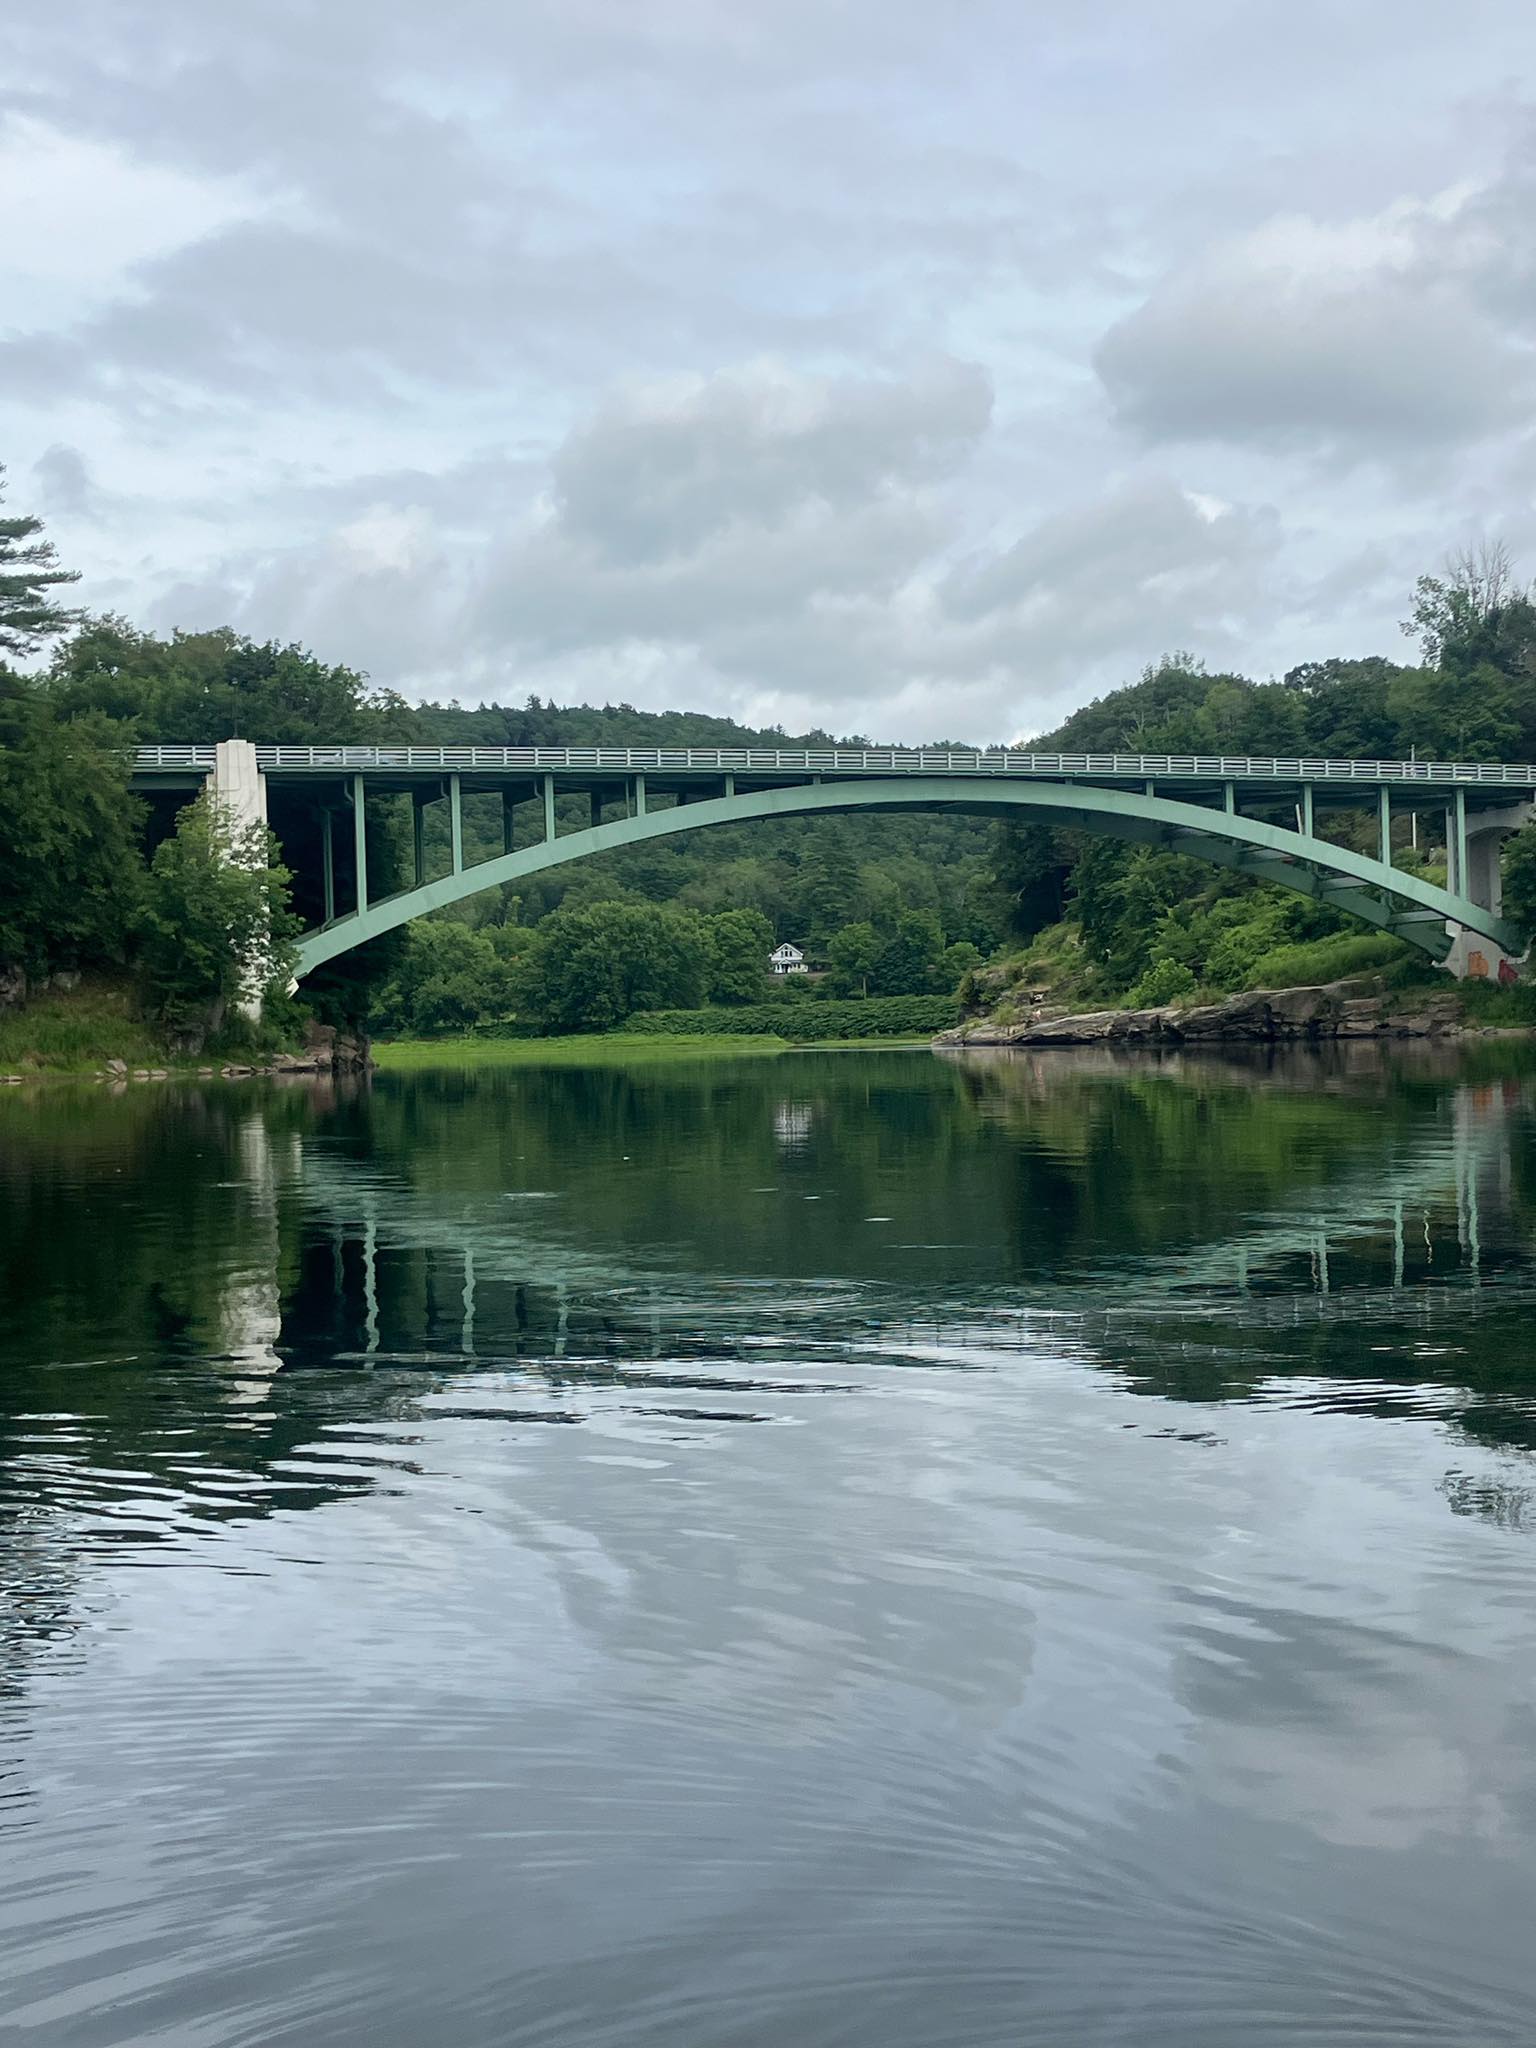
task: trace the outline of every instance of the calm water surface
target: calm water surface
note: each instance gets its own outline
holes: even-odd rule
[[[1272,1061],[831,1053],[640,1067],[446,1070],[333,1087],[10,1091],[0,1123],[0,2025],[37,2045],[522,2044],[537,2048],[907,2048],[1530,2043],[1536,2035],[1536,1074],[1517,1052],[1479,1066],[1362,1048]]]

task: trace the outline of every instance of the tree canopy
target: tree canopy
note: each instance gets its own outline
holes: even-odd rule
[[[81,615],[58,604],[54,592],[78,580],[79,572],[60,568],[53,543],[41,539],[42,521],[32,515],[0,515],[0,657],[29,660],[46,642],[67,630]],[[5,468],[0,464],[0,502],[5,496]]]

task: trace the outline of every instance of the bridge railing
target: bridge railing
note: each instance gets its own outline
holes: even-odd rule
[[[1248,780],[1504,786],[1536,790],[1536,764],[1361,760],[1300,757],[1157,756],[1115,753],[1048,753],[1017,749],[828,748],[824,749],[423,746],[310,746],[257,746],[257,763],[264,772],[357,772],[399,770],[455,772],[566,771],[944,774],[1062,777],[1106,777],[1117,780]],[[142,767],[212,765],[212,748],[140,748]]]
[[[134,768],[139,771],[193,769],[211,772],[215,764],[215,748],[211,745],[153,745],[136,747],[133,751]]]

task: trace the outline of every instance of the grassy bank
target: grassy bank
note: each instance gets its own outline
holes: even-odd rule
[[[508,1066],[570,1065],[629,1065],[705,1057],[771,1054],[787,1050],[786,1042],[776,1037],[714,1037],[649,1035],[612,1033],[546,1038],[494,1038],[463,1036],[416,1040],[375,1041],[372,1050],[376,1064],[383,1071],[411,1071],[438,1066],[486,1068]]]
[[[766,1035],[712,1036],[647,1032],[580,1035],[539,1039],[491,1039],[475,1036],[373,1042],[373,1056],[380,1070],[406,1072],[448,1066],[461,1069],[513,1066],[580,1065],[627,1066],[812,1051],[858,1052],[871,1050],[926,1049],[930,1038],[906,1035],[853,1040],[793,1041]]]
[[[0,1009],[0,1074],[76,1076],[96,1075],[114,1058],[129,1067],[187,1074],[230,1062],[245,1064],[260,1060],[286,1045],[281,1034],[265,1026],[254,1040],[241,1028],[228,1029],[212,1039],[199,1057],[171,1054],[163,1035],[140,1013],[133,987],[128,982],[91,979],[70,990],[43,990],[18,1007]]]
[[[121,1058],[131,1067],[165,1067],[170,1065],[164,1042],[136,1012],[129,990],[108,986],[84,986],[68,992],[45,991],[20,1008],[0,1010],[0,1073],[94,1073],[112,1058]]]

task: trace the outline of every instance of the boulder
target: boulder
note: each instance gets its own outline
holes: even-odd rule
[[[1327,986],[1319,985],[1267,992],[1267,1000],[1273,1036],[1288,1038],[1331,1035],[1338,1021],[1339,999]]]
[[[1413,1011],[1392,1020],[1391,1028],[1394,1034],[1409,1037],[1432,1037],[1458,1031],[1462,1023],[1460,1006],[1455,996],[1429,996]]]
[[[336,1071],[363,1070],[371,1066],[371,1040],[366,1033],[337,1033],[334,1043],[333,1065]]]
[[[0,1008],[17,1006],[26,1002],[28,991],[28,978],[22,966],[0,963]]]
[[[1018,1042],[1034,1044],[1079,1044],[1099,1042],[1111,1036],[1118,1022],[1128,1014],[1117,1010],[1100,1011],[1032,1021],[1021,1028]]]
[[[1379,1035],[1383,1028],[1383,997],[1375,996],[1346,998],[1341,1003],[1336,1035],[1342,1038],[1359,1038]]]
[[[1215,1004],[1200,1005],[1170,1014],[1171,1033],[1183,1042],[1220,1041],[1266,1041],[1273,1036],[1267,995],[1260,991],[1232,997]]]

